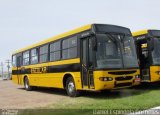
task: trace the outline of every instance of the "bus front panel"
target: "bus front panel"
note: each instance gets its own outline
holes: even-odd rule
[[[112,70],[95,71],[94,74],[95,90],[99,90],[112,89],[116,89],[126,87],[130,87],[135,85],[139,85],[140,83],[140,78],[139,73],[140,75],[139,69],[134,69],[132,70],[114,70],[110,71]]]

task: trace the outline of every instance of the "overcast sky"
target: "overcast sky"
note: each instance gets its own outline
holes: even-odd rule
[[[99,23],[119,25],[123,26],[128,27],[133,31],[149,28],[154,29],[160,29],[160,0],[0,0],[0,37],[1,41],[0,50],[0,62],[5,62],[6,59],[11,59],[11,54],[16,50],[21,48],[35,43],[58,34],[62,33],[75,28],[86,24],[95,23]]]

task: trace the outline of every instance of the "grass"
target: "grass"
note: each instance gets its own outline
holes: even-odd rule
[[[22,113],[27,113],[27,115],[30,113],[34,113],[32,112],[34,111],[35,115],[37,114],[42,115],[45,113],[47,115],[52,115],[54,112],[54,114],[63,115],[63,114],[68,115],[73,115],[86,114],[84,115],[93,114],[94,109],[95,110],[102,110],[100,109],[109,110],[115,110],[115,109],[119,110],[124,109],[137,111],[147,109],[158,106],[160,106],[160,85],[151,85],[147,84],[147,85],[126,89],[114,90],[110,92],[102,92],[104,93],[98,92],[83,92],[83,95],[79,97],[73,98],[68,98],[64,100],[62,100],[57,104],[47,105],[49,106],[41,108],[38,110],[33,110],[27,111]]]
[[[75,98],[70,98],[66,100],[62,100],[62,101],[55,105],[51,105],[47,106],[47,108],[62,109],[146,109],[158,106],[160,106],[160,84],[159,86],[151,85],[150,86],[144,85],[146,86],[141,86],[133,88],[127,89],[116,90],[109,92],[105,93],[95,92],[85,92],[82,96]]]

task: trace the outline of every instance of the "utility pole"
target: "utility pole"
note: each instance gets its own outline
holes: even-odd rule
[[[1,74],[3,80],[3,62],[1,62]]]
[[[10,77],[10,71],[9,73],[10,65],[11,61],[10,60],[6,60],[8,71],[8,80]]]

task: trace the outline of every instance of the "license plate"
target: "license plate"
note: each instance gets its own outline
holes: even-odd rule
[[[140,78],[136,78],[135,81],[136,82],[140,82],[141,81]]]

